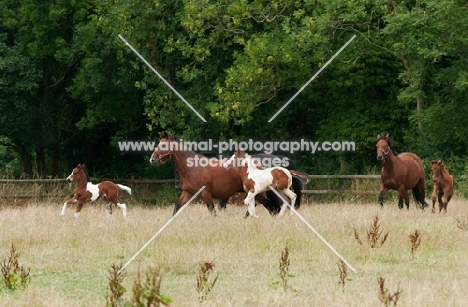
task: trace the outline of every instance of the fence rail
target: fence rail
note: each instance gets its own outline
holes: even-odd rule
[[[309,175],[310,180],[307,186],[302,190],[303,194],[310,195],[343,195],[364,195],[377,194],[380,175]],[[63,198],[71,196],[72,186],[63,179],[0,179],[0,199],[15,199],[19,200],[24,199]],[[117,182],[129,185],[140,190],[142,195],[147,196],[159,190],[154,186],[159,186],[165,184],[172,184],[176,181],[173,179],[116,179]],[[92,178],[94,182],[100,182],[107,179]],[[133,194],[138,196],[138,193]]]

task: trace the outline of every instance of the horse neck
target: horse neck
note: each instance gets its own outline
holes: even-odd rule
[[[80,176],[80,179],[79,177],[77,181],[76,179],[76,189],[82,190],[87,188],[87,185],[88,181],[86,177],[86,175],[82,174],[85,176]]]
[[[390,149],[386,158],[385,157],[385,161],[383,163],[383,167],[387,169],[393,169],[395,165],[397,165],[400,161],[400,159],[398,157],[394,155],[392,150]]]
[[[172,152],[172,157],[181,176],[185,176],[188,172],[188,165],[187,161],[189,158],[193,158],[196,154],[192,151],[188,150],[178,150]]]
[[[252,158],[248,158],[247,162],[246,171],[247,172],[250,174],[255,173],[253,172],[258,172],[259,170],[254,164],[254,162]]]
[[[446,180],[448,177],[449,179],[450,174],[449,173],[445,168],[446,167],[442,167],[441,170],[441,174],[442,178]]]

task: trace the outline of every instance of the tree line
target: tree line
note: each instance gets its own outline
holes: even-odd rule
[[[225,139],[352,141],[356,143],[355,152],[297,153],[290,155],[301,170],[314,174],[355,173],[373,172],[379,166],[375,158],[376,135],[382,132],[394,134],[396,151],[413,151],[426,160],[444,158],[460,173],[467,170],[468,90],[468,5],[466,1],[432,0],[405,1],[393,0],[341,1],[336,0],[222,1],[200,0],[121,1],[107,0],[67,1],[5,0],[0,3],[0,172],[5,176],[62,176],[78,163],[86,163],[94,176],[115,177],[171,177],[173,171],[168,167],[155,171],[147,162],[150,152],[121,152],[116,144],[122,140],[157,141],[160,130],[166,130],[188,140]],[[131,43],[152,66],[206,119],[206,124],[119,39],[119,34]],[[354,35],[352,43],[269,124],[268,120]]]

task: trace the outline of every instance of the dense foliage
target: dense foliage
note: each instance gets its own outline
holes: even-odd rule
[[[160,130],[167,130],[189,140],[228,139],[348,141],[356,142],[356,152],[298,153],[292,155],[301,169],[310,173],[363,173],[376,171],[375,142],[377,133],[385,131],[394,134],[396,151],[412,150],[426,160],[442,157],[460,173],[466,170],[468,123],[468,48],[468,3],[460,0],[412,0],[408,1],[372,0],[361,1],[309,0],[248,1],[176,0],[129,1],[101,0],[71,1],[4,0],[0,4],[0,171],[3,176],[62,176],[78,163],[86,162],[93,176],[118,177],[171,177],[170,166],[157,173],[147,162],[150,152],[120,152],[116,142],[126,140],[156,140]],[[118,33],[125,37],[208,122],[203,123],[118,37]],[[269,124],[268,121],[330,58],[353,34],[358,37]]]

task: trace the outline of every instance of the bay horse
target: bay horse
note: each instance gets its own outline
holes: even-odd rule
[[[64,215],[68,204],[76,204],[75,217],[78,218],[84,204],[89,202],[93,202],[101,198],[105,200],[108,217],[112,214],[112,203],[121,208],[124,218],[126,218],[126,204],[120,202],[118,198],[119,190],[124,190],[130,194],[132,189],[127,186],[119,184],[116,184],[110,181],[104,181],[98,184],[93,184],[90,179],[85,164],[78,164],[72,171],[70,175],[65,179],[69,182],[76,181],[76,186],[73,197],[65,202],[61,211],[61,215]]]
[[[415,202],[423,209],[428,205],[425,199],[425,173],[422,161],[416,154],[410,152],[402,153],[397,155],[392,148],[393,138],[387,134],[385,135],[378,134],[376,147],[377,153],[377,160],[382,161],[381,178],[381,184],[379,198],[380,205],[383,206],[383,196],[389,189],[398,191],[399,195],[398,208],[403,209],[403,199],[408,210],[409,208],[409,198],[407,190],[412,190]]]
[[[431,161],[432,175],[433,184],[432,204],[432,212],[435,213],[435,203],[437,198],[439,205],[439,214],[443,209],[446,214],[447,212],[447,206],[453,195],[454,189],[454,180],[453,178],[446,169],[442,160],[438,158],[438,160]],[[444,198],[442,201],[442,197]]]
[[[163,164],[172,158],[173,159],[180,178],[179,185],[182,191],[181,195],[175,204],[173,215],[194,195],[205,185],[205,189],[200,193],[200,197],[206,205],[211,214],[216,215],[213,199],[227,199],[242,189],[242,179],[237,169],[226,169],[222,166],[225,161],[213,158],[209,158],[201,154],[196,153],[186,148],[176,136],[171,135],[166,132],[161,132],[159,142],[148,161],[154,166]],[[266,198],[262,195],[258,195],[256,199],[263,204],[266,203]],[[209,161],[211,163],[204,164],[195,162]]]
[[[289,189],[291,188],[293,175],[306,182],[308,182],[308,176],[307,174],[291,170],[291,171],[283,167],[277,167],[263,168],[260,162],[248,154],[238,149],[227,162],[222,165],[226,168],[230,168],[232,166],[239,169],[241,174],[243,186],[247,196],[244,201],[248,208],[249,214],[255,217],[258,217],[255,212],[255,196],[268,190],[277,189],[290,199],[292,205],[294,205],[296,198],[296,194]],[[278,215],[282,216],[284,212],[287,209],[288,205],[284,200]]]

